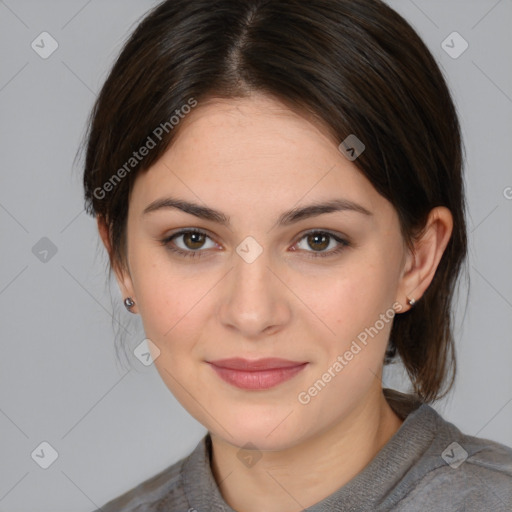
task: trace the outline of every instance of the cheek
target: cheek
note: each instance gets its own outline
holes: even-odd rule
[[[363,327],[370,319],[377,318],[383,307],[390,296],[390,284],[387,280],[388,271],[380,264],[360,258],[356,263],[334,270],[315,280],[314,286],[302,286],[300,292],[305,298],[304,302],[311,305],[311,309],[317,313],[333,331],[340,334],[352,332],[354,328]]]
[[[201,310],[200,305],[204,296],[212,285],[207,275],[196,275],[188,270],[184,273],[183,266],[173,263],[162,248],[152,248],[146,251],[142,251],[133,257],[133,282],[137,298],[140,305],[139,310],[147,337],[154,340],[157,345],[170,349],[172,339],[180,338],[180,345],[186,345],[191,333],[187,332],[195,322],[194,316]]]
[[[200,396],[200,389],[196,389],[195,377],[197,369],[197,359],[193,354],[205,321],[204,316],[211,300],[207,292],[214,284],[207,275],[193,276],[188,271],[186,279],[181,266],[168,261],[156,260],[153,255],[152,264],[138,267],[136,291],[141,305],[140,314],[145,334],[156,346],[158,350],[157,358],[153,357],[155,366],[165,384],[179,402],[195,417],[200,417],[201,411],[194,409],[195,405],[190,400],[190,394]]]
[[[304,280],[297,295],[304,297],[304,301],[317,316],[308,315],[308,323],[316,322],[324,335],[318,336],[316,343],[321,345],[329,361],[334,361],[339,356],[351,351],[350,371],[345,373],[358,372],[360,367],[377,369],[385,352],[394,314],[392,308],[396,284],[388,263],[377,251],[360,253],[349,262],[315,280],[315,286],[305,286]]]

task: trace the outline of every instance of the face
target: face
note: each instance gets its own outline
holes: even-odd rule
[[[214,101],[200,105],[185,118],[175,142],[152,168],[137,176],[130,199],[127,227],[128,272],[118,276],[123,292],[134,298],[147,336],[154,345],[155,366],[165,383],[182,405],[212,433],[239,447],[250,441],[260,448],[272,450],[290,447],[343,420],[376,388],[392,324],[393,304],[398,312],[399,287],[406,256],[395,210],[344,155],[325,131],[268,97],[256,95],[246,99]],[[262,371],[222,370],[210,362],[230,358],[258,359],[278,358],[293,362],[291,368]],[[304,210],[301,214],[293,215],[306,207],[337,201],[354,208]],[[192,209],[154,203],[168,198],[198,206]]]

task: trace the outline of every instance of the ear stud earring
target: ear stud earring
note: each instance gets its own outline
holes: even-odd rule
[[[124,304],[127,310],[131,312],[131,308],[135,305],[135,303],[131,297],[128,297],[124,299]]]

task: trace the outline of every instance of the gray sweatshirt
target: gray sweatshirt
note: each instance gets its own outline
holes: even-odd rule
[[[314,505],[304,510],[308,512],[357,512],[368,511],[431,512],[512,512],[512,448],[492,441],[463,434],[452,424],[443,419],[431,406],[414,401],[411,397],[385,388],[385,394],[391,406],[404,421],[398,430],[360,473],[333,493]],[[215,482],[210,466],[211,448],[211,437],[207,433],[191,454],[98,509],[105,512],[236,512],[224,501]]]

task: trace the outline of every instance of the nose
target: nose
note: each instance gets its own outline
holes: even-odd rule
[[[270,268],[270,262],[264,251],[256,260],[249,263],[235,253],[234,258],[234,267],[226,277],[222,298],[219,303],[218,310],[218,315],[222,323],[226,328],[237,331],[239,335],[245,338],[256,340],[282,330],[291,319],[291,311],[288,299],[290,295],[284,283],[286,279],[276,277],[277,271]]]

